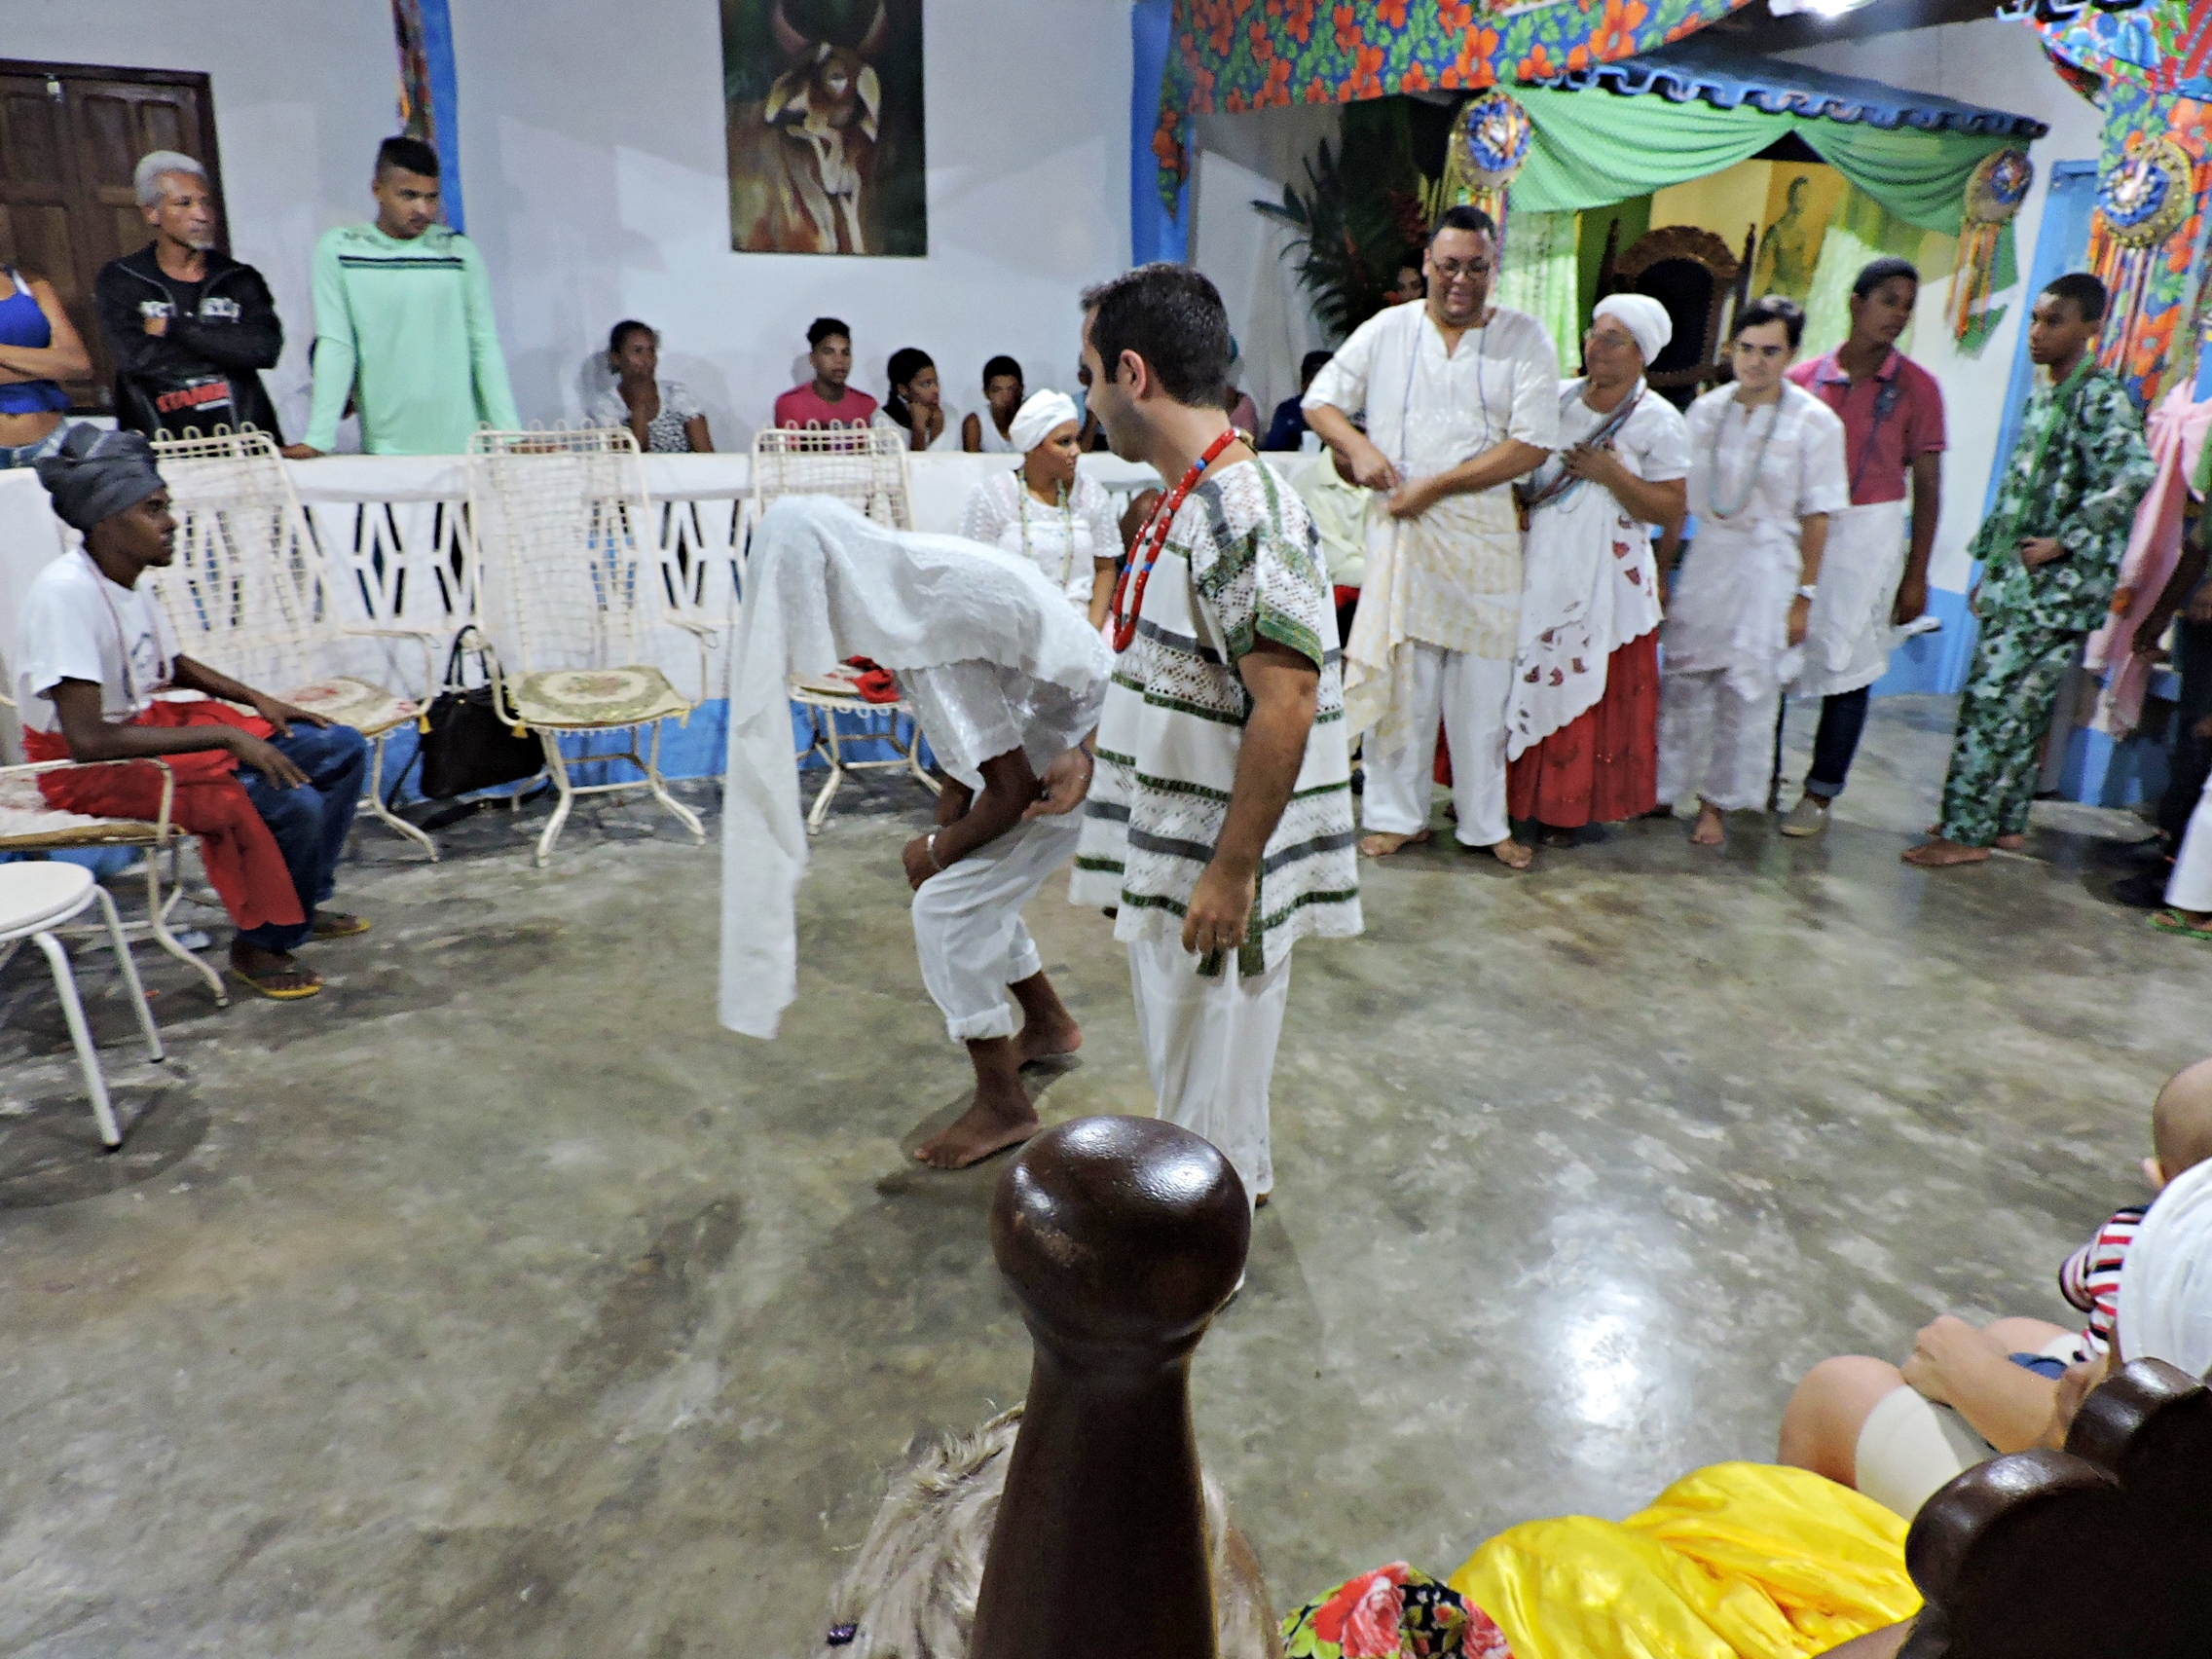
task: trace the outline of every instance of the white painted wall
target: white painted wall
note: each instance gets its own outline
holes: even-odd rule
[[[209,73],[233,253],[259,268],[271,286],[288,334],[284,357],[267,379],[291,437],[305,425],[308,347],[313,335],[309,265],[314,240],[328,226],[371,215],[368,188],[376,141],[393,130],[397,63],[388,0],[321,0],[312,5],[280,0],[0,0],[0,55],[23,59]]]
[[[1964,548],[1978,525],[2018,339],[2031,298],[2024,285],[2040,226],[2051,162],[2095,159],[2102,126],[2099,112],[2061,81],[2043,54],[2033,29],[1988,19],[1805,49],[1786,55],[1816,67],[2031,116],[2049,125],[2051,132],[2029,148],[2037,178],[2014,225],[2023,284],[2009,297],[2006,318],[1979,355],[1966,359],[1953,350],[1943,311],[1950,297],[1950,282],[1932,283],[1924,289],[1914,327],[1912,354],[1942,384],[1950,447],[1946,458],[1944,511],[1932,569],[1934,584],[1957,591],[1966,587],[1971,567]]]
[[[925,16],[932,254],[921,261],[734,254],[729,248],[719,12],[713,0],[612,6],[602,0],[452,0],[460,88],[462,178],[469,230],[490,262],[502,339],[525,418],[575,419],[610,323],[635,314],[663,331],[663,374],[685,381],[705,406],[719,445],[741,447],[793,377],[813,315],[838,313],[857,330],[858,384],[880,396],[889,352],[915,344],[936,356],[957,408],[977,410],[981,362],[1003,350],[1023,361],[1031,386],[1075,387],[1079,289],[1126,266],[1129,21],[1125,0],[927,0]],[[0,0],[0,53],[13,57],[210,72],[234,250],[269,277],[291,338],[271,385],[293,434],[305,423],[310,253],[322,229],[370,216],[367,180],[376,142],[393,129],[396,63],[387,0]]]

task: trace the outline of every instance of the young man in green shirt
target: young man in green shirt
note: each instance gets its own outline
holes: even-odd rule
[[[2072,273],[2052,280],[2035,303],[2030,325],[2029,355],[2048,376],[2027,407],[1991,512],[1970,548],[1983,566],[1975,606],[1980,633],[1960,704],[1940,820],[1934,837],[1902,855],[1909,864],[1933,867],[1987,861],[1991,848],[2021,845],[2058,690],[2084,639],[2106,616],[2138,504],[2155,477],[2139,414],[2120,378],[2098,365],[2093,348],[2108,297],[2097,277]]]
[[[350,393],[358,414],[364,452],[392,455],[452,455],[465,452],[470,433],[482,424],[508,431],[521,426],[497,335],[484,261],[468,239],[437,222],[441,204],[437,152],[421,140],[393,136],[380,146],[372,188],[379,213],[372,224],[331,230],[317,242],[312,270],[315,324],[313,404],[304,442],[284,451],[293,460],[329,453]]]

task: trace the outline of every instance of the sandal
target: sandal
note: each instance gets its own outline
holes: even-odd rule
[[[317,995],[324,987],[323,982],[307,969],[298,966],[251,976],[233,963],[228,970],[230,977],[261,995],[276,1001],[302,1000]]]
[[[371,931],[372,923],[365,918],[346,913],[316,910],[313,918],[313,938],[319,940],[333,940],[359,936]]]
[[[2180,913],[2170,907],[2156,911],[2148,918],[2148,925],[2155,930],[2165,934],[2212,943],[2212,928],[2191,926]]]

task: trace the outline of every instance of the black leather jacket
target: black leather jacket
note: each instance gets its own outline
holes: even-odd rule
[[[282,442],[275,409],[257,371],[275,366],[282,348],[283,330],[264,280],[255,269],[211,249],[205,256],[207,273],[194,315],[170,315],[165,336],[144,333],[144,316],[173,310],[173,294],[160,273],[154,244],[108,263],[98,272],[94,306],[117,367],[116,411],[119,425],[154,438],[251,424]]]

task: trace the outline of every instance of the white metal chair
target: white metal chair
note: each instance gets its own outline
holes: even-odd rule
[[[907,438],[897,431],[869,428],[762,429],[755,435],[752,484],[756,514],[785,496],[824,496],[843,500],[875,521],[901,531],[913,529]],[[817,756],[829,772],[806,817],[807,831],[818,834],[848,772],[874,769],[904,769],[934,792],[939,787],[920,765],[918,727],[909,704],[870,702],[862,697],[848,675],[795,677],[788,683],[792,701],[807,712],[810,736],[793,760]],[[845,743],[883,742],[894,751],[892,759],[847,759]],[[869,729],[857,733],[839,731],[839,719],[861,719]]]
[[[710,626],[666,611],[658,538],[636,441],[626,428],[477,433],[469,450],[470,515],[475,550],[471,580],[477,625],[494,645],[494,700],[503,719],[537,732],[560,798],[535,849],[537,865],[544,866],[578,795],[646,791],[701,842],[702,822],[669,793],[659,767],[661,721],[684,718],[706,698]],[[642,778],[579,787],[559,745],[563,733],[628,730],[629,748],[576,763],[627,762]],[[687,698],[652,658],[663,623],[690,635],[698,650],[699,694]],[[651,728],[651,745],[641,754],[640,731]]]
[[[372,759],[364,803],[372,815],[436,858],[436,845],[425,832],[392,813],[383,799],[382,775],[388,733],[417,718],[435,689],[434,632],[347,622],[349,606],[269,434],[249,429],[157,442],[154,449],[179,523],[175,562],[148,576],[175,627],[183,652],[361,734],[372,743]],[[336,671],[346,657],[373,654],[372,640],[412,641],[422,656],[418,695],[402,695],[387,684],[402,676],[387,671],[365,677]]]
[[[112,899],[86,868],[73,863],[50,861],[0,866],[0,964],[4,964],[23,939],[33,940],[46,957],[81,1066],[101,1138],[109,1149],[121,1145],[121,1135],[67,955],[54,930],[97,903],[153,1060],[163,1060],[165,1051]]]

